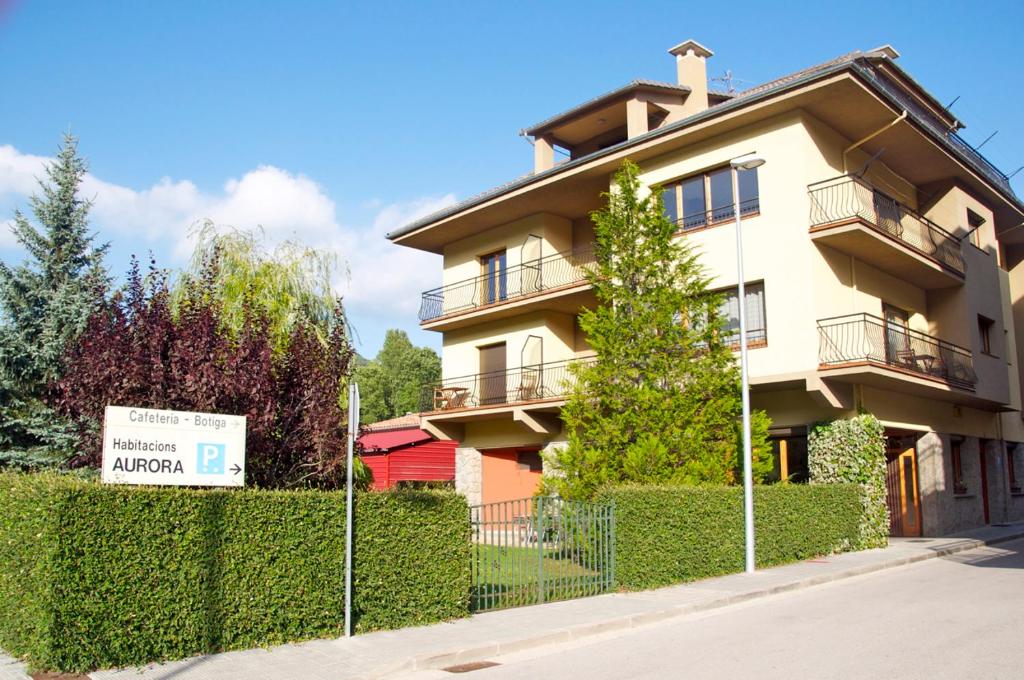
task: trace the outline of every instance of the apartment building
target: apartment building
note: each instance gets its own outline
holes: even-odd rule
[[[744,246],[753,405],[771,416],[778,478],[806,480],[807,430],[813,423],[870,411],[886,424],[889,500],[893,535],[936,535],[968,527],[1024,518],[1024,423],[1021,416],[1021,368],[1024,350],[1015,337],[1024,320],[1024,207],[1004,175],[956,134],[964,125],[901,68],[893,47],[857,51],[741,92],[722,92],[708,88],[709,49],[691,39],[669,50],[677,65],[677,82],[636,80],[526,129],[534,150],[534,172],[402,228],[388,236],[396,244],[443,254],[442,286],[422,294],[421,327],[443,333],[443,379],[421,419],[422,428],[441,438],[458,440],[455,483],[473,504],[529,496],[541,477],[544,454],[566,442],[559,413],[564,401],[566,365],[594,356],[576,320],[579,309],[596,304],[584,275],[593,258],[590,212],[601,207],[615,171],[627,157],[640,165],[646,186],[660,186],[666,214],[679,224],[679,236],[697,247],[717,289],[726,293],[725,313],[736,328],[738,310],[732,182],[737,180]],[[732,174],[729,161],[754,152],[767,161],[756,169]]]

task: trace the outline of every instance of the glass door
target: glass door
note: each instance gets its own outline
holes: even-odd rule
[[[885,342],[886,346],[886,363],[892,365],[904,365],[912,362],[912,355],[908,330],[909,326],[909,313],[903,310],[887,304],[883,304]]]
[[[505,249],[481,257],[482,276],[483,280],[481,304],[490,304],[507,299],[507,257]]]

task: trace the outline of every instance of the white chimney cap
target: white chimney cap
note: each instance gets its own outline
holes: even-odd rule
[[[694,40],[690,39],[683,42],[669,49],[669,53],[678,57],[685,56],[688,52],[692,51],[696,56],[705,58],[713,56],[713,52]]]

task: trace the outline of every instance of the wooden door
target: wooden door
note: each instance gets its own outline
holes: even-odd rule
[[[507,399],[506,358],[506,343],[499,343],[479,348],[480,365],[479,388],[479,400],[481,405],[506,403]]]
[[[887,451],[887,472],[886,477],[887,499],[890,515],[890,533],[894,536],[920,536],[922,532],[919,494],[916,464],[916,449],[912,446],[908,448],[901,444],[899,438],[893,438]]]

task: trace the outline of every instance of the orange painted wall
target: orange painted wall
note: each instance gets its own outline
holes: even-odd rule
[[[537,489],[541,478],[541,473],[519,468],[517,457],[517,449],[492,449],[482,451],[482,502],[488,503],[532,497]]]

